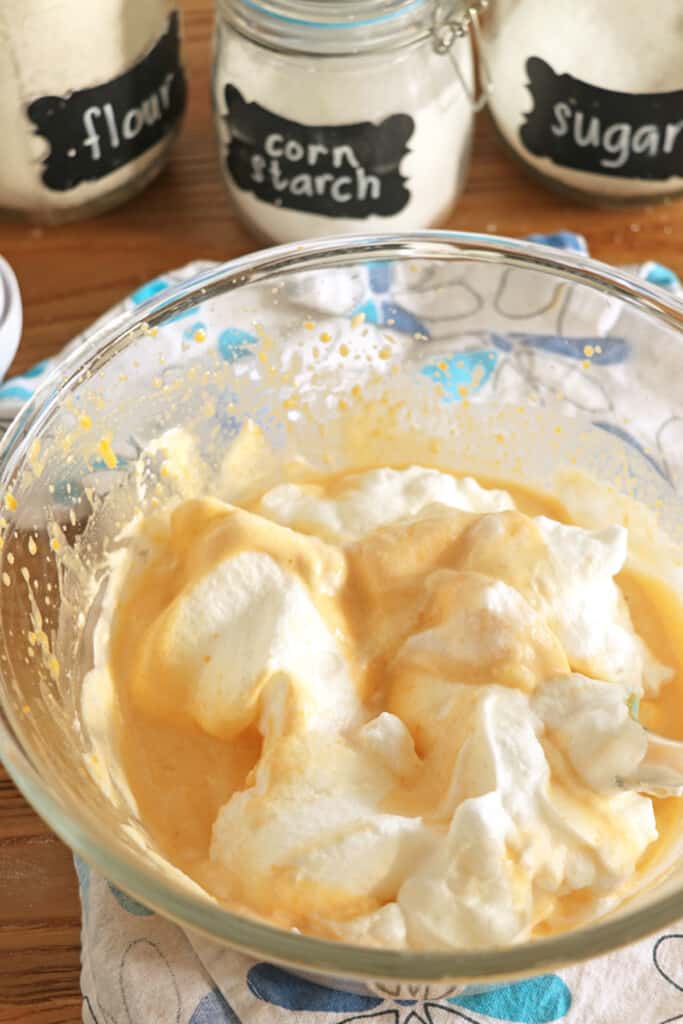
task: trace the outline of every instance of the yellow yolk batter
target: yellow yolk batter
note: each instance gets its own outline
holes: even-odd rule
[[[296,738],[317,712],[294,684],[282,685],[282,715],[275,740],[264,723],[264,694],[272,683],[271,669],[263,668],[257,685],[245,679],[245,694],[220,712],[193,691],[196,676],[213,664],[219,640],[208,633],[206,646],[193,648],[187,638],[204,636],[204,622],[181,603],[220,564],[242,553],[260,553],[302,583],[314,625],[319,619],[331,636],[329,657],[343,660],[350,707],[357,701],[363,720],[387,711],[404,723],[415,746],[412,753],[404,744],[402,760],[379,802],[382,813],[420,818],[438,835],[444,835],[458,797],[451,791],[454,763],[469,738],[478,688],[492,684],[532,696],[544,681],[586,669],[585,660],[572,660],[545,609],[548,547],[533,516],[568,524],[567,512],[554,497],[489,479],[479,483],[507,491],[517,508],[482,514],[436,503],[413,518],[383,525],[355,541],[339,545],[262,518],[258,501],[245,511],[206,498],[183,503],[166,522],[149,526],[150,558],[124,581],[112,626],[109,658],[117,702],[118,756],[144,826],[164,857],[221,899],[285,925],[332,937],[340,935],[331,921],[374,912],[397,896],[390,882],[355,900],[323,881],[297,880],[296,872],[274,873],[273,887],[256,898],[237,873],[211,856],[212,831],[223,806],[237,793],[253,786],[266,750],[288,735]],[[660,733],[683,740],[683,609],[666,585],[624,568],[616,577],[635,630],[658,661],[673,670],[673,679],[640,703],[640,721]],[[531,930],[540,935],[576,926],[590,910],[595,897],[590,885],[543,896],[531,916]],[[602,827],[602,797],[590,799],[549,732],[548,761],[559,808],[579,803],[598,833]],[[680,828],[681,800],[653,801],[659,837],[638,862],[651,867]],[[492,581],[502,581],[510,601],[502,617],[487,604]],[[343,495],[350,473],[317,482],[326,498]],[[471,687],[447,718],[450,679]],[[439,636],[454,636],[460,628],[464,638],[454,653],[439,645]],[[297,758],[296,744],[272,756],[283,773],[288,758]],[[510,873],[518,870],[519,850],[509,850]],[[611,842],[608,821],[603,842]]]

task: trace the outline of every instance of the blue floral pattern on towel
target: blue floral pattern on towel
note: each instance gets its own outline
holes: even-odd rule
[[[260,1000],[296,1013],[304,1011],[327,1014],[330,1024],[350,1024],[354,1022],[383,1020],[388,1024],[438,1024],[442,1022],[459,1020],[479,1024],[483,1017],[508,1024],[547,1024],[563,1019],[571,1004],[571,996],[565,983],[556,975],[543,976],[473,995],[458,995],[439,997],[424,991],[410,998],[410,990],[416,986],[403,986],[396,996],[388,998],[353,993],[315,983],[281,968],[265,963],[257,963],[247,973],[247,984],[252,993]]]

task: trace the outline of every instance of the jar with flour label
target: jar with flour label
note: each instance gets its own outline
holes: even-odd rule
[[[12,0],[0,4],[0,136],[3,142],[0,163],[0,211],[44,222],[56,222],[106,210],[138,192],[162,169],[184,108],[186,86],[180,55],[179,13],[165,0]]]
[[[501,136],[514,153],[549,184],[593,201],[624,202],[661,198],[683,191],[683,0],[659,0],[651,9],[638,0],[580,0],[558,3],[541,0],[493,0],[483,30],[483,51],[491,76],[490,111]]]
[[[463,186],[468,163],[474,107],[472,54],[468,33],[482,4],[409,0],[218,0],[213,82],[215,117],[224,180],[239,216],[259,237],[280,242],[342,232],[418,229],[440,224],[451,210]]]

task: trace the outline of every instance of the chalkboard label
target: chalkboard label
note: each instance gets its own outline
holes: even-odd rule
[[[391,216],[403,209],[411,198],[399,168],[414,130],[414,120],[406,114],[396,114],[377,124],[365,122],[333,126],[303,125],[276,115],[255,103],[247,103],[234,85],[225,86],[229,139],[226,155],[227,170],[238,187],[275,206],[331,217],[364,218],[372,215]]]
[[[559,75],[544,61],[537,57],[527,59],[528,85],[535,105],[520,130],[521,139],[526,148],[537,156],[548,157],[556,164],[594,173],[630,178],[661,180],[683,175],[683,91],[645,94],[633,94],[598,88],[566,74]]]
[[[177,122],[185,106],[186,86],[180,59],[179,26],[178,14],[175,10],[170,16],[166,31],[142,60],[120,76],[100,85],[59,96],[44,96],[27,106],[27,115],[52,146],[42,173],[43,183],[51,190],[66,191],[86,181],[97,181],[137,157],[162,139]],[[93,53],[93,67],[97,62],[97,55]]]

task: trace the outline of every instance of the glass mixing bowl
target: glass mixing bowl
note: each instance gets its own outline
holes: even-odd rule
[[[336,426],[356,410],[379,417],[366,433],[368,459],[396,460],[395,429],[414,441],[413,456],[447,467],[550,487],[558,467],[570,465],[657,509],[661,530],[678,543],[683,526],[683,305],[665,292],[582,256],[524,242],[479,235],[428,232],[409,235],[339,238],[268,250],[216,267],[96,329],[45,382],[10,428],[1,446],[0,485],[3,501],[0,602],[1,666],[0,755],[17,786],[60,837],[104,875],[148,906],[205,936],[268,960],[369,987],[407,982],[436,986],[487,985],[597,955],[667,924],[683,912],[683,879],[674,871],[616,914],[578,930],[500,950],[404,953],[355,947],[282,930],[223,908],[162,862],[109,775],[91,761],[91,738],[81,718],[79,696],[82,677],[91,664],[90,640],[101,581],[107,577],[102,558],[137,501],[132,483],[141,450],[163,431],[181,424],[191,430],[207,463],[217,460],[247,415],[257,421],[277,448],[307,438],[324,460],[334,445]],[[160,465],[147,457],[147,484]],[[673,555],[663,569],[676,569]]]

